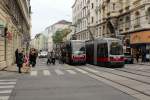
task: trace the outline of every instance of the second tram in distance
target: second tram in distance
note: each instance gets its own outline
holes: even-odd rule
[[[123,46],[122,41],[118,39],[114,38],[99,38],[93,41],[86,41],[86,51],[87,63],[101,66],[118,66],[123,67],[124,65],[124,61]]]
[[[68,40],[70,41],[66,41],[65,44],[65,51],[66,55],[65,58],[65,62],[69,64],[86,64],[86,52],[85,45],[85,41],[79,40]]]

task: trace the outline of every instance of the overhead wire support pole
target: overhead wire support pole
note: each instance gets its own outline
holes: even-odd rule
[[[92,40],[94,41],[95,39],[91,30],[89,29],[92,27],[88,26],[87,27],[88,32],[89,31],[91,39]],[[93,27],[94,27],[94,26],[93,25]]]

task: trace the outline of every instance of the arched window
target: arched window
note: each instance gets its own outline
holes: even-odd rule
[[[139,27],[140,25],[140,14],[141,13],[137,12],[135,14],[135,27]]]

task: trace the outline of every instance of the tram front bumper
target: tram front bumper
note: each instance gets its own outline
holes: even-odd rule
[[[110,66],[119,66],[123,67],[125,63],[126,62],[110,62]]]

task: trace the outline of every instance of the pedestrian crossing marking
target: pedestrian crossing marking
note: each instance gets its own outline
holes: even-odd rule
[[[12,85],[10,84],[14,85],[17,83],[15,82],[0,82],[0,85]]]
[[[5,80],[0,80],[0,82],[6,82],[9,81],[7,82],[12,81],[18,81],[15,79],[7,79]]]
[[[30,76],[38,76],[41,71],[42,73],[42,75],[45,76],[51,76],[53,74],[47,69],[43,70],[38,70],[34,71],[36,70],[30,72]],[[75,75],[77,74],[76,70],[75,72],[73,68],[73,70],[71,69],[64,69],[66,70],[63,69],[54,69],[54,72],[58,75],[64,75],[65,74],[65,70],[66,71],[70,74]],[[83,73],[85,73],[84,71]],[[66,74],[67,74],[67,73],[66,72]]]
[[[94,73],[99,73],[99,71],[86,67],[87,68],[83,68]]]
[[[0,82],[0,100],[9,100],[10,94],[11,96],[12,91],[15,86],[17,79],[1,79]]]
[[[12,85],[8,85],[10,86],[0,86],[0,89],[5,89],[10,88],[14,88],[14,86]]]
[[[31,71],[30,75],[33,76],[37,76],[37,71]]]
[[[9,94],[13,91],[11,90],[2,90],[1,89],[0,94]]]
[[[44,70],[43,72],[45,76],[50,76],[51,74],[49,70]]]
[[[77,74],[75,71],[71,70],[65,70],[71,74]]]
[[[59,75],[64,75],[64,74],[61,70],[57,69],[54,71]]]
[[[76,70],[84,74],[85,74],[89,73],[85,71],[78,68],[75,68]]]
[[[0,96],[0,100],[8,100],[9,98],[9,96]]]

